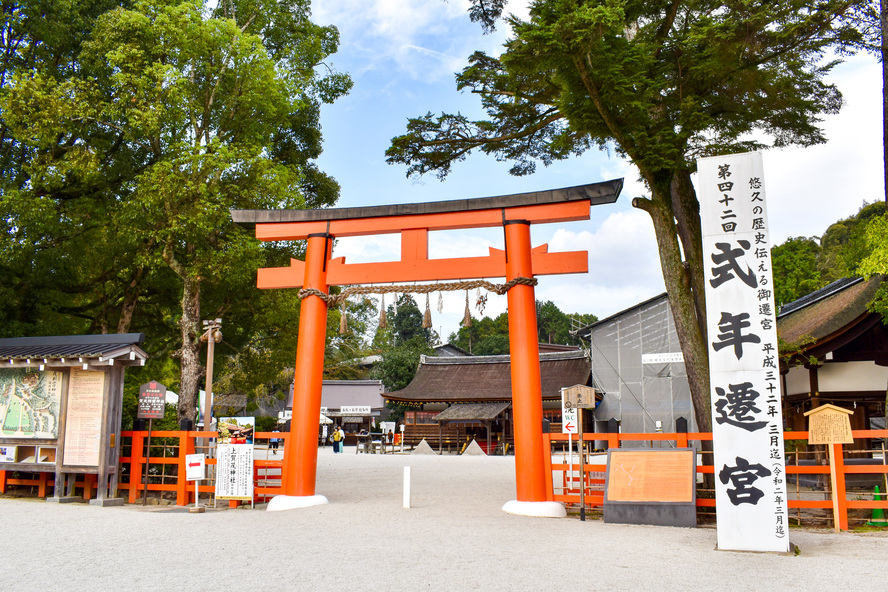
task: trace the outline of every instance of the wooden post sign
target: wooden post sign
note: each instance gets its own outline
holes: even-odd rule
[[[595,408],[596,404],[596,389],[587,386],[578,384],[573,386],[562,389],[563,396],[566,407],[581,408]]]
[[[838,444],[853,443],[853,440],[849,416],[853,414],[853,411],[829,404],[825,404],[803,414],[809,418],[809,434],[808,443],[813,445],[824,444]]]
[[[834,528],[836,532],[847,529],[847,520],[844,513],[840,511],[840,504],[844,505],[844,501],[837,495],[840,490],[844,491],[844,482],[839,489],[839,474],[837,468],[837,462],[843,463],[842,444],[853,443],[853,439],[849,417],[854,412],[828,403],[805,413],[809,420],[809,444],[824,444],[828,448],[833,506]],[[840,478],[844,481],[844,473]]]
[[[586,487],[585,472],[585,457],[582,426],[583,419],[582,408],[594,408],[596,404],[595,389],[584,385],[577,384],[573,386],[562,389],[562,431],[569,434],[570,461],[572,473],[572,453],[571,434],[578,433],[580,503],[580,520],[585,522],[585,491]]]

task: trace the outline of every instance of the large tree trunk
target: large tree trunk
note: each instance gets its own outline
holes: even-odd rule
[[[180,351],[180,373],[179,400],[177,414],[179,420],[185,419],[196,420],[199,386],[202,375],[202,367],[200,363],[200,282],[197,278],[186,276],[183,281],[182,314],[179,321],[182,343]]]
[[[137,302],[139,298],[141,289],[141,284],[145,269],[144,267],[139,267],[132,273],[131,280],[124,289],[124,296],[118,320],[117,333],[127,333],[130,327]]]
[[[705,318],[700,311],[705,311],[705,295],[695,289],[702,290],[700,277],[702,273],[702,249],[698,252],[695,246],[687,248],[688,261],[684,262],[679,242],[679,226],[686,226],[683,232],[688,236],[688,241],[693,245],[699,241],[699,213],[697,221],[682,220],[681,224],[676,223],[677,216],[673,212],[673,182],[658,184],[649,181],[652,193],[651,199],[637,198],[632,201],[634,206],[645,211],[651,216],[660,254],[661,267],[677,333],[682,350],[698,429],[703,432],[711,432],[711,410],[708,353],[704,332]],[[687,203],[688,197],[685,193],[679,200]],[[681,187],[685,184],[680,181],[676,184]],[[692,188],[689,183],[682,189]],[[701,273],[693,273],[697,268]]]
[[[202,370],[199,357],[200,349],[200,279],[190,274],[188,270],[176,257],[171,244],[167,243],[164,248],[163,259],[183,282],[183,294],[181,304],[181,316],[179,322],[182,346],[177,353],[180,360],[179,400],[177,410],[178,420],[187,419],[195,421],[197,417],[198,393]]]

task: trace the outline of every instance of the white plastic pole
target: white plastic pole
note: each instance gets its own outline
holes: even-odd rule
[[[404,471],[403,500],[403,508],[408,509],[411,507],[410,480],[410,470],[411,470],[409,466],[405,466]]]

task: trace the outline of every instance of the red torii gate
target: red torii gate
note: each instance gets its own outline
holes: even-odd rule
[[[305,210],[231,210],[233,222],[255,227],[256,237],[261,241],[307,240],[305,262],[292,258],[290,267],[258,269],[258,288],[305,288],[327,293],[330,285],[344,285],[506,277],[506,281],[543,275],[588,272],[587,252],[548,253],[546,244],[531,248],[530,224],[588,220],[591,205],[615,203],[623,184],[622,179],[568,188],[487,198],[386,206]],[[542,401],[534,286],[520,283],[510,288],[507,294],[515,445],[517,499],[502,507],[507,512],[529,515],[563,515],[563,506],[548,501],[542,434]],[[317,464],[317,424],[320,411],[327,314],[327,303],[316,295],[308,295],[301,302],[290,437],[286,440],[282,490],[286,493],[271,500],[268,510],[283,509],[328,503],[325,497],[315,495]],[[428,259],[428,231],[489,227],[504,227],[505,250],[491,248],[489,256],[448,259]],[[401,260],[392,262],[347,264],[344,257],[332,258],[333,238],[395,233],[401,234]]]

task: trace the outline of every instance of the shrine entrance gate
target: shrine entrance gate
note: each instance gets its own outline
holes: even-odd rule
[[[524,509],[511,512],[542,516],[526,506],[548,503],[544,450],[542,434],[542,401],[534,285],[538,275],[588,272],[587,251],[548,253],[546,244],[531,248],[530,225],[585,220],[590,218],[590,206],[615,202],[623,185],[622,179],[562,189],[485,198],[387,206],[302,210],[231,210],[233,222],[255,228],[256,238],[263,241],[307,240],[305,262],[292,258],[290,267],[258,269],[258,288],[303,288],[296,358],[291,433],[286,442],[282,487],[286,496],[305,499],[272,507],[277,497],[269,505],[269,510],[327,503],[324,497],[315,495],[317,464],[317,424],[320,411],[327,314],[326,296],[330,286],[506,277],[508,289],[507,294],[515,448],[517,504]],[[503,226],[505,237],[505,250],[491,248],[488,256],[447,259],[428,259],[428,233],[432,231],[489,227]],[[401,260],[389,262],[347,264],[344,257],[332,258],[332,245],[335,238],[396,233],[401,235]]]

